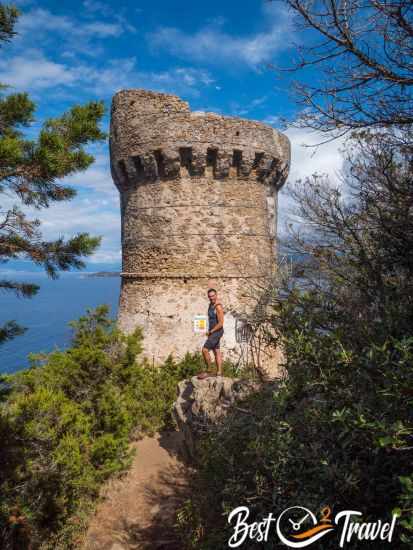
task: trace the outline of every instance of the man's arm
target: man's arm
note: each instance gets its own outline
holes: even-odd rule
[[[210,334],[223,328],[224,320],[224,315],[223,308],[221,304],[217,304],[215,309],[216,309],[217,316],[218,320],[218,324],[209,331],[209,335]]]

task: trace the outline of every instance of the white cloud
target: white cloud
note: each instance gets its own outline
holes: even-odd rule
[[[119,199],[115,202],[102,199],[97,195],[93,195],[93,197],[85,198],[78,197],[69,202],[55,204],[47,209],[34,213],[42,222],[41,229],[45,238],[54,239],[60,236],[69,238],[79,232],[87,232],[94,236],[102,236],[101,246],[89,261],[94,262],[117,262],[120,258],[120,222]]]
[[[93,153],[95,157],[95,162],[84,172],[65,178],[64,183],[72,186],[76,188],[90,189],[97,193],[101,193],[103,197],[99,200],[107,200],[109,205],[110,203],[117,204],[118,200],[118,192],[113,182],[110,171],[109,162],[109,154],[106,143],[105,146],[99,147],[100,150],[97,154]]]
[[[109,17],[113,20],[117,21],[121,26],[125,30],[132,33],[136,33],[136,29],[131,22],[130,12],[127,11],[127,9],[117,6],[115,11],[108,3],[102,2],[98,0],[84,0],[83,5],[87,16],[93,16],[98,14],[100,16]],[[136,9],[134,13],[138,13],[142,10]]]
[[[285,130],[285,133],[291,141],[292,151],[291,171],[289,177],[289,181],[294,181],[316,173],[329,175],[332,180],[336,180],[338,172],[341,169],[343,160],[340,151],[344,144],[344,138],[342,138],[316,146],[318,144],[326,140],[326,136],[312,130],[293,128]]]
[[[79,96],[79,88],[85,93],[92,93],[102,97],[108,97],[122,88],[142,87],[162,91],[194,95],[198,95],[200,88],[212,85],[215,81],[206,70],[194,68],[184,68],[180,67],[158,72],[140,71],[136,66],[136,58],[111,59],[102,67],[84,64],[72,65],[68,63],[60,63],[50,60],[39,50],[31,49],[26,51],[24,55],[17,55],[7,60],[0,60],[0,82],[4,82],[18,90],[31,91],[62,88],[73,89],[73,95]]]
[[[343,147],[344,143],[344,137],[315,147],[314,146],[326,140],[326,136],[311,130],[294,128],[290,128],[284,132],[290,140],[291,144],[291,167],[288,179],[286,183],[279,194],[279,203],[278,207],[279,217],[279,232],[281,237],[284,233],[286,221],[296,221],[293,212],[294,208],[294,204],[289,193],[290,185],[295,183],[299,179],[303,180],[308,177],[314,174],[324,174],[328,175],[331,181],[337,184],[339,183],[338,175],[343,165],[343,158],[340,151]]]
[[[56,15],[44,8],[34,7],[30,10],[25,12],[19,17],[16,27],[17,35],[13,41],[13,49],[18,50],[25,50],[29,47],[36,47],[39,42],[44,46],[54,49],[55,55],[64,52],[67,57],[71,53],[75,55],[86,55],[90,57],[96,57],[104,53],[102,41],[118,37],[126,32],[135,32],[136,28],[119,13],[110,16],[110,20],[106,21],[100,18],[110,14],[104,12],[99,12],[100,19],[91,19],[90,13],[86,13],[86,18],[76,18],[65,15]]]
[[[120,246],[119,244],[119,248],[114,248],[110,250],[101,248],[93,254],[88,261],[89,263],[94,264],[120,264],[122,255]]]
[[[52,61],[46,58],[40,51],[31,49],[26,51],[24,55],[18,55],[8,60],[0,59],[0,81],[21,90],[42,89],[64,85],[70,85],[74,83],[78,77],[75,70],[68,67],[63,64]]]
[[[140,87],[186,95],[198,96],[200,88],[214,84],[214,80],[206,69],[189,67],[171,67],[158,72],[140,70],[134,57],[117,59],[104,55],[104,48],[110,39],[115,38],[126,32],[137,31],[119,8],[115,10],[99,0],[84,0],[84,18],[65,15],[57,15],[46,9],[39,7],[35,7],[21,15],[17,24],[18,35],[11,45],[8,58],[0,58],[0,80],[20,91],[27,91],[38,95],[48,89],[53,90],[53,101],[85,98],[92,94],[107,98],[120,89],[125,88]],[[85,61],[84,55],[94,58],[92,62]]]
[[[17,28],[18,32],[24,37],[24,36],[36,31],[38,39],[38,33],[46,34],[51,32],[63,34],[65,39],[72,40],[81,37],[88,38],[97,37],[104,38],[110,36],[119,36],[122,32],[121,24],[107,23],[101,21],[85,22],[81,22],[66,16],[55,15],[46,9],[40,8],[36,8],[26,13],[23,13],[18,21]]]
[[[88,232],[100,234],[106,234],[110,233],[114,230],[119,230],[120,222],[120,217],[119,213],[112,209],[107,209],[107,201],[103,201],[95,196],[90,198],[77,198],[69,202],[57,203],[37,214],[42,223],[42,232],[46,238],[53,238],[57,235],[61,235],[67,238],[77,232]]]
[[[236,116],[240,116],[240,117],[248,115],[252,110],[263,108],[264,104],[268,101],[268,95],[264,95],[248,101],[238,102],[240,101],[231,101],[229,105],[231,114]]]
[[[93,12],[99,12],[100,14],[104,14],[106,15],[110,13],[111,13],[111,11],[107,4],[103,3],[98,0],[84,0],[83,3],[84,8],[88,11]]]
[[[104,38],[113,36],[117,36],[121,34],[122,30],[121,26],[119,24],[115,24],[107,23],[99,21],[96,21],[89,24],[84,25],[81,29],[81,34],[88,35],[92,35]]]
[[[163,50],[183,58],[211,64],[222,63],[243,63],[254,67],[265,62],[269,62],[274,55],[286,49],[291,45],[287,38],[291,30],[291,20],[289,14],[284,8],[278,5],[270,9],[264,8],[267,21],[267,29],[255,34],[246,36],[236,36],[222,30],[223,21],[213,21],[193,33],[186,33],[178,28],[170,27],[162,27],[152,33],[148,34],[148,41],[154,50]]]
[[[80,67],[79,74],[83,87],[101,96],[109,96],[121,89],[130,88],[146,88],[164,92],[169,92],[181,94],[187,94],[197,96],[200,88],[210,86],[215,82],[208,71],[202,69],[178,67],[159,72],[141,71],[136,68],[136,58],[128,58],[119,60],[110,60],[104,68]]]
[[[215,82],[207,70],[192,68],[178,68],[180,67],[158,73],[141,73],[138,75],[138,79],[149,82],[156,86],[157,90],[160,87],[166,91],[175,87],[178,91],[184,89],[185,87],[190,88],[194,91],[194,89],[200,86],[209,86]]]

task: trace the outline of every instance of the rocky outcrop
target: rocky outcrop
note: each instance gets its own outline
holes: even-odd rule
[[[250,394],[260,389],[262,383],[245,380],[223,377],[211,377],[201,380],[195,376],[190,379],[184,380],[179,383],[177,389],[177,399],[174,404],[173,414],[178,428],[182,433],[186,453],[190,459],[195,459],[197,443],[200,436],[217,423],[226,415],[230,407]]]

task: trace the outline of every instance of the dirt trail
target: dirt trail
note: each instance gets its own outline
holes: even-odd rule
[[[178,550],[180,547],[174,528],[176,510],[189,494],[188,483],[190,468],[182,462],[179,455],[182,443],[180,432],[168,432],[151,438],[147,437],[132,444],[138,450],[130,471],[121,479],[109,481],[105,486],[102,492],[103,499],[90,523],[82,550],[112,550],[159,549]]]

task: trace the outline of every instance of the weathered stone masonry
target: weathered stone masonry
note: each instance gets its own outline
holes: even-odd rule
[[[226,311],[225,332],[222,346],[227,355],[238,356],[241,352],[241,344],[235,340],[236,318],[251,307],[251,299],[244,294],[248,283],[270,275],[275,268],[277,193],[287,177],[290,155],[289,140],[270,126],[253,121],[207,113],[191,112],[187,103],[175,96],[143,90],[124,90],[115,95],[112,103],[110,143],[112,176],[120,192],[122,225],[122,282],[118,322],[121,329],[128,333],[137,325],[143,326],[145,353],[154,362],[162,361],[171,351],[177,356],[199,349],[205,336],[193,333],[193,316],[205,313],[208,305],[206,290],[212,284],[217,288]]]

